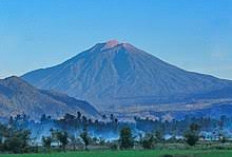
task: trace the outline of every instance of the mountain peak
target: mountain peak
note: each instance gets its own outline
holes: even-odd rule
[[[115,40],[110,40],[108,41],[104,43],[103,42],[103,47],[100,49],[103,50],[110,49],[115,47],[119,45],[121,43],[119,41]]]
[[[56,117],[59,117],[66,113],[74,114],[77,110],[91,116],[99,115],[95,108],[92,107],[88,102],[80,100],[73,98],[61,93],[54,92],[42,90],[36,88],[32,86],[20,78],[16,76],[12,76],[4,79],[0,79],[0,117],[7,118],[10,116],[15,116],[15,115],[24,113],[30,116],[31,119],[37,120],[41,115],[46,114]]]
[[[47,69],[34,71],[23,76],[24,79],[41,89],[51,89],[66,93],[77,98],[90,101],[97,108],[104,111],[112,107],[122,107],[126,105],[142,104],[146,105],[178,101],[178,102],[183,101],[196,95],[226,88],[232,88],[232,82],[220,80],[210,76],[188,72],[165,62],[128,43],[109,40],[111,41],[99,43],[95,46],[85,51],[60,65]]]
[[[116,40],[109,40],[109,41],[102,43],[97,44],[97,47],[100,48],[100,51],[110,49],[121,47],[126,49],[130,48],[128,49],[132,48],[136,48],[134,46],[129,43],[124,42],[120,42]]]
[[[106,42],[105,46],[110,47],[108,48],[113,47],[114,47],[118,45],[119,43],[120,45],[120,42],[116,40],[110,40]]]
[[[8,77],[4,79],[0,79],[0,84],[4,84],[4,85],[9,87],[7,88],[18,89],[18,88],[25,89],[33,89],[34,87],[30,84],[28,83],[24,80],[19,77],[15,76],[10,76],[12,77]]]

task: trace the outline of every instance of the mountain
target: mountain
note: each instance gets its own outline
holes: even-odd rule
[[[87,100],[101,111],[111,111],[130,112],[134,110],[150,110],[154,107],[156,109],[166,109],[175,108],[176,104],[185,106],[179,108],[184,108],[188,105],[195,104],[196,108],[202,107],[202,104],[208,106],[216,102],[220,102],[226,99],[232,98],[232,81],[220,79],[212,76],[189,72],[167,63],[143,51],[128,43],[120,43],[117,41],[109,41],[105,43],[100,43],[57,66],[30,72],[22,76],[23,79],[39,88],[49,90],[56,90],[67,94],[78,99]]]
[[[47,91],[43,90],[39,90],[24,81],[20,78],[16,77],[10,77],[0,81],[0,117],[6,117],[13,116],[24,113],[24,114],[29,115],[32,119],[36,119],[40,118],[42,114],[50,115],[54,117],[58,117],[63,115],[66,113],[75,113],[79,111],[86,114],[90,116],[94,116],[99,115],[95,108],[88,103],[84,101],[77,100],[66,95],[54,92]]]

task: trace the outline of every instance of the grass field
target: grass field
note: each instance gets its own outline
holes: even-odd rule
[[[6,154],[0,155],[0,157],[160,157],[165,154],[174,155],[176,155],[182,157],[232,157],[232,150],[214,150],[208,151],[210,150],[205,151],[201,150],[191,150],[187,151],[175,150],[167,150],[169,151],[161,150],[156,150],[152,151],[101,151],[81,152],[74,152],[60,153],[40,154],[34,154],[14,155],[8,155]]]

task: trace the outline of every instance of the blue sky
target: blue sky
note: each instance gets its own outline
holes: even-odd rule
[[[209,74],[222,78],[232,79],[232,0],[42,0],[0,0],[0,78],[12,75],[21,75],[29,71],[58,64],[99,42],[115,39],[124,42],[129,42],[163,60],[187,70]]]

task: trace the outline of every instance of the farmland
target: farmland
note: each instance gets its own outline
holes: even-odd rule
[[[231,157],[232,155],[232,151],[230,150],[153,150],[145,151],[147,150],[139,151],[135,151],[132,150],[128,151],[99,151],[79,152],[69,152],[61,153],[35,154],[20,154],[22,155],[14,154],[7,154],[0,155],[0,157],[161,157],[165,155],[172,155],[176,157],[183,157],[181,156],[188,157]]]

